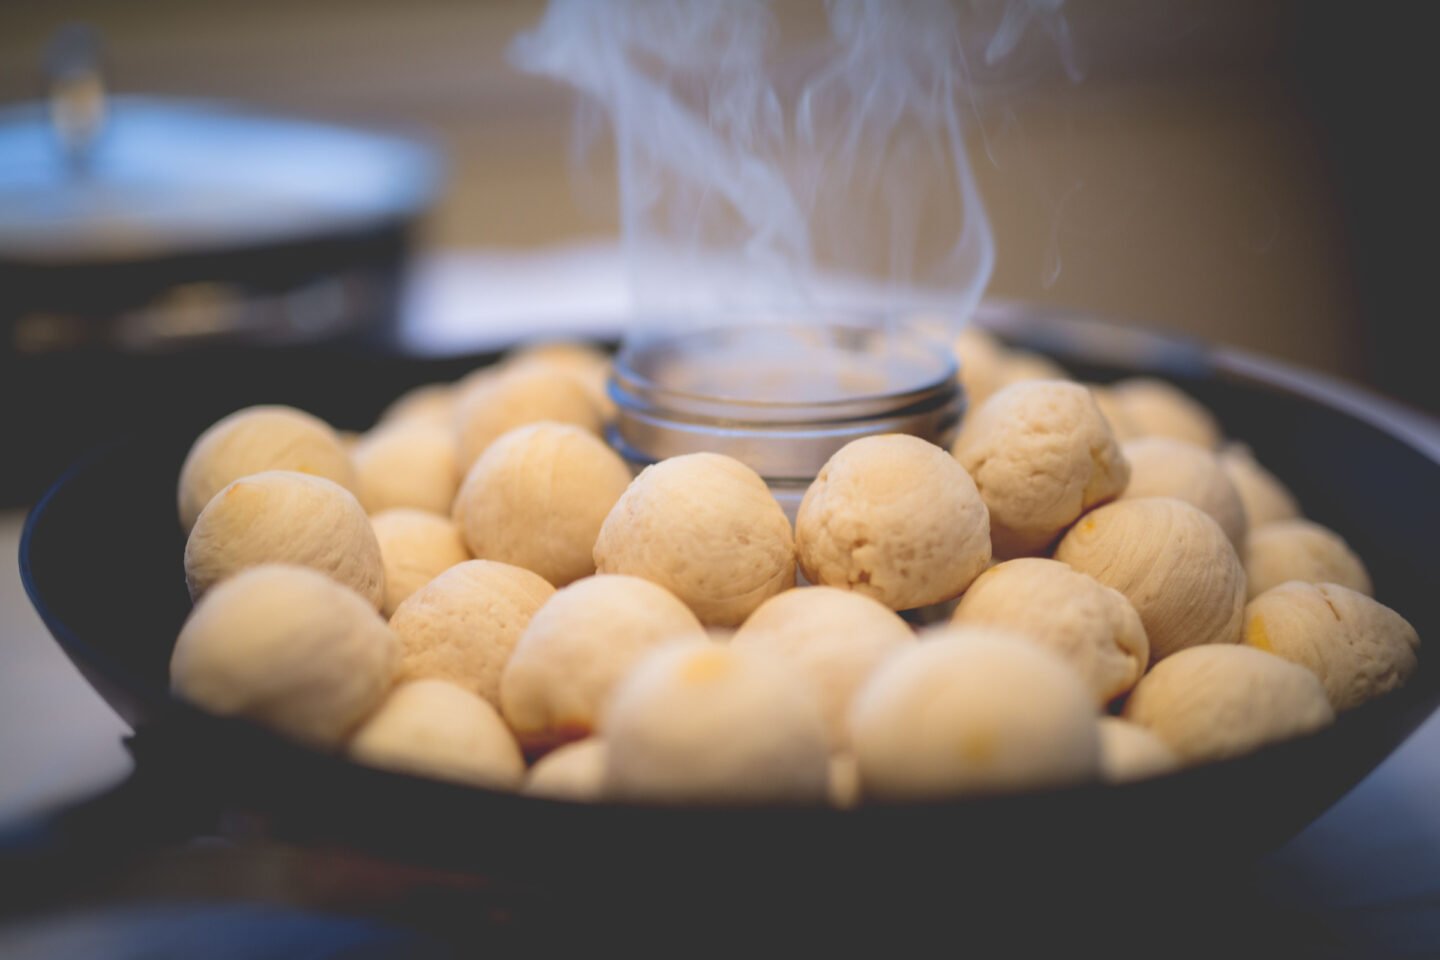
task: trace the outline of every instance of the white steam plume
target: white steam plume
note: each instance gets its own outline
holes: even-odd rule
[[[621,224],[636,302],[646,312],[670,316],[862,308],[898,312],[923,307],[968,317],[987,283],[995,257],[991,232],[966,154],[962,125],[969,103],[972,63],[981,71],[1012,50],[1035,20],[1067,51],[1059,0],[971,4],[970,13],[1000,21],[988,35],[945,0],[832,0],[824,5],[743,0],[553,0],[542,22],[512,45],[512,58],[521,68],[569,82],[606,110],[614,131],[620,177]]]

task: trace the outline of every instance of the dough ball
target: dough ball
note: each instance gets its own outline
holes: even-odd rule
[[[191,596],[196,599],[221,580],[246,568],[265,563],[288,563],[317,569],[369,600],[378,609],[384,603],[384,567],[377,538],[361,505],[348,490],[324,478],[286,471],[266,471],[235,480],[214,497],[199,516],[186,543],[184,564]]]
[[[897,610],[916,608],[952,598],[964,590],[989,562],[991,530],[984,502],[969,474],[942,449],[913,436],[893,434],[862,438],[845,445],[828,460],[806,492],[798,512],[796,532],[801,567],[810,582],[857,591]]]
[[[1121,451],[1131,467],[1130,481],[1122,498],[1171,497],[1190,503],[1211,516],[1220,526],[1237,551],[1243,550],[1247,532],[1247,519],[1240,495],[1217,456],[1208,450],[1189,443],[1164,437],[1147,437],[1126,442]]]
[[[1099,726],[1103,778],[1110,783],[1130,782],[1171,772],[1179,767],[1179,760],[1173,751],[1158,737],[1146,728],[1116,717],[1100,717]]]
[[[1228,538],[1211,517],[1188,503],[1169,498],[1120,500],[1089,513],[1066,534],[1057,547],[1054,558],[1124,594],[1138,612],[1150,645],[1152,663],[1192,645],[1239,642],[1246,593],[1246,575]]]
[[[448,427],[426,423],[406,423],[372,431],[357,444],[352,454],[356,472],[356,494],[363,507],[371,514],[393,508],[412,508],[443,514],[450,512],[460,480],[453,433]]]
[[[437,383],[419,386],[405,393],[386,408],[379,417],[378,425],[385,428],[402,425],[427,425],[453,430],[455,410],[456,391],[452,384]]]
[[[596,801],[604,796],[605,771],[608,749],[603,739],[593,737],[564,745],[542,757],[531,769],[523,790],[527,794],[563,800],[582,801]]]
[[[1218,448],[1223,438],[1223,433],[1212,414],[1187,394],[1167,382],[1151,378],[1131,378],[1114,384],[1109,388],[1111,396],[1124,412],[1125,418],[1137,432],[1137,436],[1161,436],[1183,441],[1211,450]]]
[[[1238,444],[1229,444],[1220,456],[1222,466],[1236,488],[1242,502],[1250,529],[1280,521],[1301,518],[1301,511],[1293,495],[1279,480],[1256,461],[1245,447]]]
[[[1320,679],[1335,711],[1345,711],[1402,686],[1417,670],[1419,638],[1414,628],[1398,613],[1357,591],[1336,584],[1291,582],[1267,590],[1247,604],[1243,643],[1309,668]]]
[[[885,801],[943,797],[976,792],[1003,792],[1072,783],[1099,776],[1100,753],[1093,696],[1075,672],[1057,656],[1019,636],[978,627],[948,627],[888,660],[861,690],[850,711],[851,737],[865,799]]]
[[[550,341],[528,345],[511,355],[506,366],[539,365],[573,377],[585,390],[590,399],[606,420],[613,419],[616,411],[608,393],[608,382],[612,365],[610,355],[591,345],[568,341]]]
[[[419,510],[407,509],[392,509],[371,516],[371,524],[378,542],[384,567],[385,597],[381,610],[387,617],[391,616],[401,603],[417,590],[446,570],[471,558],[454,524],[445,517]]]
[[[973,478],[989,511],[991,537],[995,555],[1006,558],[1043,552],[1082,512],[1121,493],[1129,480],[1129,468],[1104,418],[1086,388],[1073,382],[1033,381],[1006,387],[966,418],[955,446],[955,456]]]
[[[1007,348],[983,329],[970,325],[961,330],[952,343],[959,365],[959,378],[966,395],[969,409],[974,410],[996,392],[1010,384],[1027,380],[1048,379],[1066,379],[1066,372],[1052,361],[1038,354]]]
[[[1272,523],[1255,530],[1248,540],[1244,560],[1249,586],[1249,598],[1254,598],[1276,586],[1289,581],[1338,584],[1367,595],[1373,594],[1371,579],[1363,563],[1338,534],[1318,524],[1305,520],[1290,520]]]
[[[604,521],[593,551],[598,572],[633,575],[659,583],[686,603],[706,626],[736,627],[766,599],[795,585],[795,549],[790,523],[762,478],[746,465],[730,457],[711,453],[696,453],[676,457],[648,466],[629,486]]]
[[[471,552],[478,557],[505,562],[534,571],[552,583],[562,586],[595,572],[594,549],[602,524],[633,478],[624,461],[601,440],[577,426],[543,421],[513,430],[499,437],[472,466],[454,503],[454,518]]]
[[[1102,705],[1131,689],[1149,665],[1149,644],[1141,620],[1133,605],[1123,594],[1055,560],[1028,558],[1005,562],[981,575],[962,598],[952,617],[953,624],[995,628],[1020,634],[1059,655],[1081,675],[1096,702]]]
[[[517,789],[525,775],[525,763],[517,745],[492,705],[471,692],[444,680],[426,679],[403,683],[392,692],[377,711],[359,729],[349,745],[350,756],[367,765],[489,788]]]
[[[320,573],[305,567],[268,564],[252,567],[218,585],[200,599],[180,632],[169,666],[174,693],[210,713],[254,721],[321,748],[338,746],[356,725],[381,702],[394,680],[399,657],[398,639],[367,601]]]
[[[829,765],[825,731],[820,709],[806,681],[781,660],[752,651],[711,645],[659,649],[644,659],[615,691],[602,724],[608,747],[605,792],[617,798],[655,802],[706,803],[824,802],[829,792]]]
[[[1247,753],[1262,746],[1315,731],[1335,720],[1323,687],[1310,670],[1245,645],[1207,645],[1184,650],[1156,665],[1139,683],[1126,704],[1124,717],[1153,731],[1185,762],[1216,760]]]
[[[538,750],[592,734],[614,687],[646,653],[666,642],[707,643],[705,630],[690,609],[670,592],[649,581],[630,576],[602,575],[579,580],[555,593],[535,614],[519,640],[501,679],[501,703],[504,716],[527,750]]]
[[[1122,403],[1116,399],[1108,387],[1094,384],[1088,384],[1092,398],[1106,420],[1116,441],[1121,443],[1138,438],[1140,434],[1139,428],[1131,421]]]
[[[501,676],[513,650],[535,613],[555,591],[553,587],[537,575],[522,568],[487,560],[470,560],[450,568],[408,597],[396,610],[389,623],[402,642],[401,680],[436,678],[449,681],[476,693],[498,708]]]
[[[200,435],[191,448],[181,468],[178,489],[180,523],[188,534],[203,509],[222,488],[242,477],[273,470],[291,471],[326,478],[350,490],[356,482],[350,458],[337,434],[328,424],[302,411],[282,406],[259,406],[242,409],[221,419]]]
[[[992,335],[977,327],[970,325],[961,330],[952,345],[958,362],[960,382],[965,392],[969,409],[973,410],[982,404],[1003,385],[1003,368],[1006,350]]]
[[[1053,361],[1041,355],[1026,351],[1016,350],[1009,350],[1003,355],[999,373],[999,389],[1015,383],[1033,380],[1067,380],[1068,376],[1065,370]]]
[[[808,587],[784,592],[763,603],[742,625],[730,642],[737,648],[752,648],[765,651],[790,662],[813,683],[825,717],[832,747],[839,748],[848,741],[847,716],[851,698],[884,659],[916,642],[912,628],[887,606],[859,593],[828,587]]]
[[[582,386],[570,375],[536,364],[526,364],[492,374],[463,389],[457,402],[456,417],[459,459],[462,472],[467,471],[496,439],[515,428],[543,421],[572,424],[598,436],[603,426],[600,413]]]

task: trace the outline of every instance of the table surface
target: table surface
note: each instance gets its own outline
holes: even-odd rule
[[[1322,918],[1373,955],[1396,951],[1440,954],[1440,716],[1436,714],[1370,776],[1295,839],[1259,864],[1253,880],[1278,907]],[[16,561],[24,514],[13,510],[0,518],[0,604],[0,824],[93,793],[123,778],[132,765],[120,739],[129,731],[71,665],[32,610],[20,584]],[[473,257],[428,264],[412,304],[415,345],[439,351],[447,341],[474,348],[514,334],[498,322],[477,324],[472,310],[462,326],[453,307],[463,288],[496,272],[515,277],[514,263],[504,258]],[[572,272],[593,285],[590,304],[597,329],[620,312],[620,284],[591,253],[570,251]],[[1440,426],[1382,402],[1370,403],[1370,416],[1383,421],[1404,418],[1406,432],[1435,456],[1440,449]],[[527,330],[565,331],[575,312],[557,308],[542,318],[526,320]],[[505,315],[504,305],[487,286],[495,318]],[[521,270],[516,294],[534,295]],[[1369,404],[1365,394],[1350,392],[1347,402]],[[577,286],[564,285],[573,301]],[[461,342],[464,329],[474,342]]]

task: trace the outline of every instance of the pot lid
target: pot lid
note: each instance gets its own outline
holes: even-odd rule
[[[182,253],[211,252],[324,236],[411,217],[422,211],[433,194],[439,168],[434,152],[418,142],[319,123],[266,116],[211,102],[134,96],[106,97],[96,77],[57,86],[50,103],[31,103],[0,109],[0,260],[47,263],[141,260]]]

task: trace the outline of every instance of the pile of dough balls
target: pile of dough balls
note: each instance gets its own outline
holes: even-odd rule
[[[791,523],[762,477],[739,460],[709,452],[678,456],[635,471],[606,443],[608,355],[579,343],[531,345],[452,384],[425,385],[395,400],[368,432],[344,435],[309,413],[271,405],[232,412],[197,438],[180,472],[177,500],[193,609],[172,654],[173,692],[210,714],[249,721],[374,767],[565,803],[855,805],[1135,781],[1306,734],[1401,686],[1418,670],[1419,636],[1401,616],[1375,600],[1367,568],[1340,535],[1304,517],[1299,502],[1247,447],[1227,442],[1215,416],[1172,384],[1143,377],[1105,386],[1072,382],[1058,366],[971,327],[954,342],[969,410],[951,450],[905,434],[867,436],[841,447],[818,472]]]

